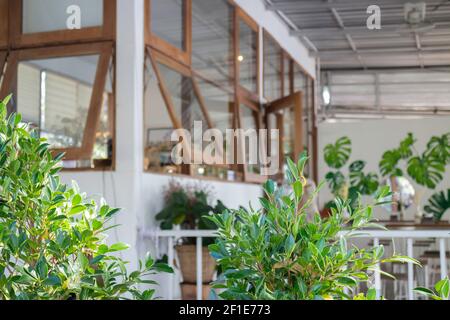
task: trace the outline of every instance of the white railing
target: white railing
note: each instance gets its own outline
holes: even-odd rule
[[[446,240],[450,238],[450,230],[423,229],[419,230],[411,230],[402,229],[398,230],[366,230],[354,236],[357,238],[372,239],[374,247],[378,245],[382,239],[401,239],[406,240],[406,253],[409,257],[413,257],[413,241],[419,239],[428,239],[432,238],[437,240],[439,245],[440,274],[441,280],[447,276],[447,265]],[[174,245],[177,240],[181,238],[196,238],[196,292],[197,300],[202,300],[202,238],[218,237],[214,230],[145,230],[142,235],[145,238],[154,240],[158,251],[161,238],[167,240],[167,253],[169,265],[173,267],[174,255]],[[413,301],[414,297],[414,265],[408,262],[407,277],[408,299]],[[374,285],[379,297],[381,294],[381,277],[380,272],[375,272],[375,278]],[[172,273],[169,277],[171,283],[168,287],[168,300],[173,299],[173,286],[174,276]]]

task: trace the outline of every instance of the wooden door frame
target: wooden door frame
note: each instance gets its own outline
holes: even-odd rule
[[[106,41],[115,39],[116,31],[116,15],[117,7],[116,0],[103,0],[103,24],[99,26],[89,27],[79,29],[69,30],[65,29],[53,31],[40,32],[25,34],[22,32],[23,18],[22,12],[23,4],[23,0],[10,1],[9,12],[9,34],[11,46],[15,49],[20,48],[34,47],[51,44],[76,43],[87,41]]]
[[[113,56],[113,42],[101,42],[103,43],[89,44],[67,45],[64,46],[36,48],[17,50],[11,51],[8,59],[8,63],[0,91],[0,96],[5,96],[17,87],[18,66],[21,61],[40,59],[46,59],[77,56],[92,55],[99,55],[94,82],[92,88],[92,93],[85,125],[81,147],[61,148],[57,148],[51,149],[56,153],[65,152],[64,160],[82,160],[91,158],[95,142],[95,134],[97,130],[100,118],[103,101],[103,96],[109,65]]]

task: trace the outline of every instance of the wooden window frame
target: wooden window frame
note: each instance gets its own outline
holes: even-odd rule
[[[146,56],[149,57],[151,63],[158,82],[158,86],[174,129],[183,129],[182,121],[175,112],[175,108],[172,99],[171,95],[168,89],[164,78],[159,69],[158,64],[162,64],[174,71],[179,73],[182,75],[191,79],[193,92],[196,98],[209,129],[214,127],[214,126],[206,106],[205,101],[200,91],[194,75],[190,68],[172,59],[164,54],[149,47],[146,47]],[[182,172],[191,176],[192,176],[192,165],[183,165]],[[148,171],[145,167],[143,171]],[[144,120],[143,118],[145,128],[145,117]],[[144,143],[144,149],[145,147],[145,141]]]
[[[9,0],[0,0],[0,49],[4,49],[8,48],[9,42]]]
[[[23,0],[10,1],[9,10],[9,35],[12,48],[18,48],[33,47],[51,44],[73,43],[87,41],[97,41],[114,40],[116,33],[116,0],[103,0],[103,25],[78,29],[70,30],[65,29],[53,31],[40,32],[25,34],[22,32],[23,20]]]
[[[145,0],[144,5],[144,34],[145,44],[153,48],[154,49],[167,54],[177,61],[185,65],[189,66],[191,65],[192,27],[192,0],[183,0],[183,35],[185,48],[180,49],[152,33],[151,24],[151,0]]]
[[[295,121],[294,136],[297,139],[294,139],[294,161],[298,162],[298,157],[303,151],[303,119],[303,91],[298,91],[290,95],[266,104],[265,107],[265,112],[266,126],[267,124],[269,114],[275,114],[277,119],[277,126],[280,131],[280,140],[281,142],[284,135],[283,129],[284,119],[284,115],[277,113],[284,109],[293,108],[294,116],[297,121]],[[280,143],[279,148],[279,162],[280,166],[279,170],[281,171],[285,160],[284,157],[284,148],[283,143]],[[282,171],[275,175],[275,179],[281,182],[283,180],[284,174]]]
[[[86,160],[91,158],[96,138],[95,136],[100,120],[101,111],[103,103],[103,95],[108,73],[110,62],[114,62],[113,53],[114,42],[103,42],[101,43],[87,44],[67,45],[56,47],[48,47],[25,49],[11,51],[8,59],[8,63],[0,91],[0,96],[6,96],[7,93],[16,91],[17,85],[18,68],[19,62],[28,60],[57,58],[87,55],[99,55],[95,78],[92,89],[92,93],[88,113],[84,130],[82,143],[81,147],[59,148],[51,149],[55,153],[65,152],[64,160]],[[113,92],[115,90],[113,82]],[[113,133],[116,128],[112,128]]]
[[[6,51],[0,51],[0,79],[1,79],[3,75],[4,67],[6,63],[8,52]],[[5,97],[0,97],[3,98]]]

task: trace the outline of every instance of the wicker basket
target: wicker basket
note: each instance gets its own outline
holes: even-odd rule
[[[197,279],[196,274],[196,245],[180,245],[175,247],[179,258],[181,272],[183,277],[183,282],[188,283],[195,284]],[[214,259],[210,255],[208,250],[206,247],[202,247],[202,283],[209,283],[212,281],[215,271],[216,264]]]
[[[197,296],[196,285],[194,284],[184,283],[180,283],[182,299],[185,300],[197,300]],[[211,286],[207,284],[203,284],[202,287],[202,300],[207,300],[209,296],[211,288]]]

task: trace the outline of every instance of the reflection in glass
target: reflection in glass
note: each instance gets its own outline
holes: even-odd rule
[[[74,11],[70,11],[68,15],[67,10],[71,8],[78,7],[80,11],[80,27],[85,28],[99,26],[103,25],[103,0],[23,0],[23,9],[22,13],[23,17],[23,34],[54,31],[61,30],[68,30],[67,22],[69,18],[71,22],[70,16],[77,13]]]
[[[18,72],[17,111],[23,114],[24,121],[31,122],[40,128],[40,135],[46,138],[51,146],[55,148],[61,148],[82,147],[83,135],[90,103],[98,59],[98,55],[86,56],[58,58],[25,61],[19,63]]]
[[[151,32],[158,37],[164,40],[174,46],[182,50],[185,50],[184,28],[184,8],[185,0],[151,0],[150,16],[151,26]]]
[[[252,29],[244,22],[241,19],[239,22],[239,54],[236,58],[239,64],[240,68],[239,77],[240,75],[240,83],[243,87],[252,92],[257,92],[257,33]]]
[[[193,69],[201,74],[208,79],[223,87],[230,88],[230,73],[232,66],[231,52],[232,44],[232,8],[227,0],[192,0],[192,63]]]

